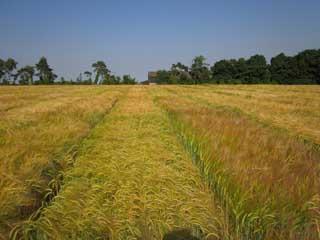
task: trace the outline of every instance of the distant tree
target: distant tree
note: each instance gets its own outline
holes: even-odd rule
[[[121,81],[121,77],[114,75],[108,75],[110,74],[106,75],[102,82],[102,84],[107,85],[115,85],[123,83]]]
[[[222,60],[217,62],[211,67],[211,72],[213,80],[213,82],[220,83],[227,83],[236,76],[236,72],[233,60]]]
[[[3,83],[3,78],[5,74],[5,61],[1,59],[0,60],[0,82]]]
[[[173,64],[171,68],[170,77],[170,82],[168,83],[175,84],[192,84],[193,82],[193,80],[189,72],[189,67],[184,65],[179,62],[177,64]]]
[[[290,71],[289,67],[290,65],[291,57],[287,57],[284,53],[280,53],[280,54],[276,56],[271,59],[271,64],[269,70],[270,68],[271,76],[272,80],[276,82],[277,83],[283,84],[290,83],[288,82],[290,79]]]
[[[295,56],[291,57],[287,57],[282,53],[271,59],[271,63],[270,67],[271,75],[272,79],[278,83],[283,84],[315,84],[320,83],[320,50],[306,50],[299,53]]]
[[[168,84],[171,80],[170,81],[171,76],[171,72],[169,71],[164,70],[161,70],[157,71],[157,84]]]
[[[28,65],[18,70],[18,75],[20,78],[19,84],[27,84],[32,85],[33,83],[33,77],[35,73],[35,70],[33,66],[30,66]]]
[[[266,83],[270,82],[270,74],[266,60],[263,55],[256,55],[246,60],[243,57],[238,60],[234,59],[228,60],[222,60],[215,63],[211,68],[212,78],[214,83],[222,83],[226,84],[245,83],[249,84],[258,83]]]
[[[61,83],[59,84],[65,85],[63,84],[67,84],[67,83],[64,77],[61,77],[59,81]]]
[[[16,78],[15,74],[13,72],[16,68],[18,63],[12,58],[8,58],[3,64],[4,64],[3,67],[4,74],[5,78],[4,81],[5,83],[9,83],[10,82],[12,78],[10,77],[14,77]],[[12,82],[15,83],[15,80]]]
[[[246,75],[248,72],[248,66],[246,60],[243,58],[241,58],[237,60],[231,60],[231,61],[234,65],[234,73],[235,71],[234,78],[236,80],[232,82],[235,83],[244,83],[245,81]]]
[[[88,71],[85,71],[84,74],[87,79],[86,78],[86,82],[89,84],[92,84],[92,72]]]
[[[81,84],[83,80],[82,77],[82,73],[80,73],[78,77],[76,79],[76,84]]]
[[[117,84],[121,84],[121,77],[120,76],[116,76],[115,79],[115,83]]]
[[[132,84],[130,85],[135,84],[136,84],[136,79],[132,77],[129,75],[124,75],[122,80],[122,84]]]
[[[104,77],[101,83],[101,84],[106,85],[113,85],[114,83],[113,84],[114,77],[111,75],[107,74],[105,75],[104,76]]]
[[[194,58],[193,61],[190,72],[195,84],[206,83],[210,81],[210,72],[208,68],[209,65],[205,62],[206,60],[206,58],[205,57],[200,55]]]
[[[102,82],[103,81],[107,78],[110,73],[110,71],[107,67],[106,64],[102,61],[97,61],[97,62],[92,64],[93,69],[94,67],[94,72],[96,73],[95,84],[100,84],[102,78]]]
[[[56,76],[53,72],[53,69],[51,69],[47,62],[47,59],[44,57],[42,57],[36,65],[36,69],[38,70],[37,76],[39,76],[39,80],[40,84],[53,84],[55,79],[57,78],[57,74]]]
[[[270,73],[268,69],[267,61],[263,55],[254,55],[247,60],[247,65],[248,71],[246,75],[244,76],[245,78],[245,83],[253,84],[260,83],[269,83],[270,81]]]
[[[174,70],[183,71],[187,72],[189,71],[189,67],[185,65],[180,62],[176,63],[178,64],[172,64],[172,65],[171,69]]]
[[[318,50],[306,50],[297,54],[293,59],[294,63],[293,64],[295,68],[299,71],[295,72],[298,74],[295,77],[296,83],[301,84],[313,84],[320,83],[320,73],[319,75],[320,67],[320,49]]]

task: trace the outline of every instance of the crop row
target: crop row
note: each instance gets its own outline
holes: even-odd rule
[[[3,109],[4,113],[0,119],[0,153],[0,194],[0,235],[4,238],[12,228],[16,227],[18,223],[27,218],[39,208],[44,200],[49,199],[53,191],[57,191],[53,185],[61,180],[60,172],[72,165],[72,157],[76,154],[79,143],[103,117],[112,107],[125,90],[118,88],[110,90],[94,88],[80,89],[59,89],[52,87],[44,101],[43,88],[26,88],[20,91],[18,87],[11,97],[7,93],[8,101],[15,97],[22,103]],[[21,100],[27,93],[33,96],[40,96],[38,103],[33,99],[25,99],[26,103]]]
[[[90,136],[83,142],[73,168],[66,171],[63,185],[59,193],[53,200],[50,205],[43,209],[38,219],[26,222],[19,231],[28,238],[45,239],[49,238],[60,239],[162,239],[166,233],[176,229],[191,233],[202,239],[217,239],[228,238],[228,225],[221,210],[216,204],[211,192],[203,181],[197,169],[184,151],[169,123],[167,116],[154,104],[145,87],[131,88],[126,98],[122,98],[106,119],[95,128]]]
[[[216,104],[205,103],[194,98],[187,96],[188,92],[181,93],[175,89],[170,88],[162,91],[154,91],[158,104],[166,110],[182,142],[186,148],[193,156],[194,163],[198,166],[203,176],[219,200],[229,218],[237,239],[319,239],[320,209],[320,174],[319,165],[320,155],[318,151],[314,149],[312,144],[306,144],[300,140],[284,131],[279,131],[227,106],[220,106]],[[204,96],[193,94],[197,97]]]

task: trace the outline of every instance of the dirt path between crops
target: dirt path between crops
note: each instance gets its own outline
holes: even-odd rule
[[[224,227],[221,212],[215,205],[211,192],[204,184],[197,169],[183,149],[170,126],[166,115],[153,102],[147,87],[136,87],[130,89],[126,98],[122,99],[106,119],[104,123],[99,125],[85,143],[73,169],[66,174],[66,181],[63,189],[50,207],[44,210],[43,215],[35,224],[38,236],[46,235],[56,239],[63,239],[67,236],[72,238],[95,239],[152,239],[162,239],[165,233],[176,228],[184,228],[189,229],[196,235],[210,239],[221,236]]]

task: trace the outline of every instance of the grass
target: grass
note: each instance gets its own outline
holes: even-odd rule
[[[320,88],[316,86],[286,86],[203,85],[199,86],[63,86],[0,87],[0,239],[162,239],[168,232],[185,234],[189,232],[201,239],[245,240],[250,239],[288,239],[299,240],[320,239],[320,98]]]
[[[211,104],[211,100],[204,103],[202,94],[194,94],[195,90],[200,93],[200,89],[188,88],[167,87],[167,91],[155,91],[160,105],[167,110],[185,146],[195,157],[195,162],[219,199],[233,222],[233,226],[239,238],[248,239],[319,239],[320,204],[319,199],[320,190],[319,169],[320,154],[311,144],[306,144],[285,131],[280,131],[258,121],[236,109],[224,106],[230,103],[225,101],[224,105]],[[204,87],[204,93],[207,89],[212,87]]]

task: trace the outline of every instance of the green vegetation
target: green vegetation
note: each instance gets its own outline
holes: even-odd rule
[[[104,61],[98,61],[92,64],[93,72],[95,73],[95,77],[94,81],[92,80],[93,74],[89,71],[85,71],[83,74],[85,75],[85,79],[82,78],[82,73],[77,77],[76,81],[71,80],[67,81],[62,77],[57,81],[55,80],[59,77],[53,72],[53,69],[49,65],[45,57],[41,57],[38,63],[33,66],[28,65],[19,69],[17,69],[18,62],[11,58],[10,58],[5,61],[0,58],[0,85],[34,85],[32,84],[41,85],[51,85],[55,84],[60,85],[90,85],[94,84],[99,85],[119,85],[117,84],[133,85],[137,83],[135,78],[134,78],[129,75],[124,75],[123,78],[111,74],[111,73]],[[34,76],[38,76],[38,79],[34,80]]]
[[[271,59],[270,65],[267,63],[266,58],[262,55],[255,55],[246,60],[247,59],[241,58],[239,59],[221,60],[213,64],[210,68],[203,56],[199,56],[195,57],[190,68],[178,62],[177,64],[173,64],[170,71],[162,70],[158,71],[158,84],[199,84],[203,83],[226,84],[266,84],[270,83],[277,84],[320,84],[320,50],[306,50],[293,57],[286,56],[282,53]]]
[[[217,84],[320,84],[320,50],[305,50],[292,57],[287,56],[282,53],[272,58],[269,65],[266,59],[263,55],[255,55],[247,59],[242,58],[238,59],[222,60],[215,62],[211,67],[206,62],[206,58],[200,55],[193,59],[191,67],[186,66],[180,62],[172,65],[170,70],[161,70],[157,71],[156,83],[161,84],[202,84],[206,83]],[[85,79],[82,78],[82,73],[77,77],[76,81],[71,80],[67,82],[62,76],[59,81],[55,81],[58,77],[49,66],[45,57],[42,57],[35,66],[26,66],[17,70],[17,62],[11,58],[4,60],[0,59],[0,84],[6,85],[11,84],[29,85],[36,84],[66,84],[81,85],[102,84],[106,85],[129,84],[137,84],[136,79],[128,75],[124,75],[123,78],[112,74],[105,62],[100,60],[92,64],[93,71],[95,74],[94,81],[92,72],[88,71],[84,71]],[[34,80],[34,75],[38,76],[38,80]],[[35,69],[38,71],[35,75]]]

